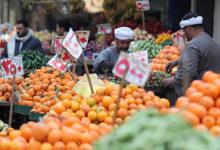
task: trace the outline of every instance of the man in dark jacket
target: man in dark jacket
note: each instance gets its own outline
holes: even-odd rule
[[[19,55],[22,50],[37,50],[43,53],[43,51],[41,43],[38,39],[32,36],[32,32],[29,28],[29,24],[28,23],[25,19],[20,19],[22,20],[18,20],[16,24],[16,29],[17,33],[12,36],[9,40],[6,46],[5,47],[4,51],[1,57],[1,58],[5,58],[12,57]]]
[[[206,33],[205,32],[202,26],[203,21],[203,17],[190,12],[185,15],[180,23],[180,27],[184,30],[185,34],[186,37],[189,42],[186,45],[180,56],[179,60],[176,60],[169,63],[166,67],[167,71],[170,71],[174,66],[178,65],[178,69],[174,78],[165,79],[162,83],[166,86],[174,86],[176,93],[178,97],[184,95],[186,90],[190,85],[190,83],[194,80],[201,80],[204,73],[209,70],[218,73],[220,72],[220,45],[214,40]]]

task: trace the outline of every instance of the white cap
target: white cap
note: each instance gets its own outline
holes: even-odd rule
[[[187,26],[201,24],[203,23],[203,18],[204,17],[200,16],[195,17],[197,18],[193,17],[187,20],[181,20],[180,25],[181,28],[183,28]]]
[[[120,27],[116,29],[115,29],[114,33],[115,31],[115,37],[120,40],[124,40],[133,39],[133,32],[130,28],[126,27]]]

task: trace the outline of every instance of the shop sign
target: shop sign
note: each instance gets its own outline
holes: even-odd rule
[[[111,33],[112,32],[112,28],[110,24],[108,23],[104,24],[98,24],[97,26],[98,30],[98,34],[102,34]]]
[[[144,63],[146,62],[141,61],[138,59],[134,57],[130,56],[126,53],[125,52],[121,52],[119,57],[114,67],[112,73],[121,78],[123,77],[123,74],[127,66],[128,70],[128,71],[125,77],[125,80],[129,82],[133,83],[139,86],[144,86],[150,72],[151,67],[149,66],[151,65]]]
[[[143,1],[140,0],[136,1],[137,12],[138,11],[145,11],[150,10],[149,0],[141,0]]]
[[[4,59],[1,59],[1,77],[4,78],[9,78],[13,77],[14,73],[15,70],[15,75],[18,76],[24,75],[23,67],[22,58],[21,56],[16,56],[16,57]]]

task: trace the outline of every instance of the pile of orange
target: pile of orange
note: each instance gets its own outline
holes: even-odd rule
[[[95,94],[94,94],[89,97],[83,98],[78,95],[73,96],[69,93],[65,93],[58,95],[59,101],[53,106],[51,108],[49,114],[61,115],[63,117],[75,116],[80,119],[84,117],[88,117],[93,123],[98,124],[104,122],[107,124],[112,124],[115,109],[116,105],[116,101],[118,96],[118,91],[119,86],[108,84],[103,88],[96,90]],[[126,88],[123,89],[122,96],[119,103],[119,108],[117,113],[116,124],[118,125],[122,123],[127,121],[137,110],[144,109],[148,107],[155,107],[159,109],[168,109],[170,105],[169,100],[165,99],[159,97],[154,95],[153,91],[146,92],[144,89],[140,88],[133,84],[129,84]]]
[[[178,98],[177,102],[176,103],[176,107],[184,110],[183,112],[183,116],[188,120],[198,129],[204,130],[209,129],[212,134],[215,135],[220,135],[220,74],[217,74],[211,71],[207,71],[203,76],[202,80],[194,80],[186,91],[185,96]]]
[[[57,95],[63,93],[70,93],[71,95],[75,95],[75,93],[73,90],[74,84],[75,86],[75,81],[73,81],[72,77],[69,72],[65,73],[61,73],[61,72],[51,67],[41,67],[43,68],[37,70],[33,73],[29,74],[29,77],[25,78],[23,83],[21,83],[18,87],[19,93],[21,98],[22,99],[18,100],[18,104],[22,105],[31,106],[35,106],[33,110],[39,113],[45,113],[49,112],[50,107],[57,103]]]
[[[178,47],[176,46],[172,46],[166,45],[163,50],[161,50],[159,54],[153,59],[151,64],[153,72],[154,71],[161,71],[165,72],[165,66],[171,61],[178,59],[180,55],[180,51]]]
[[[52,116],[47,116],[43,118],[43,122],[29,122],[20,126],[19,130],[15,130],[11,129],[8,132],[4,131],[1,132],[0,141],[0,149],[3,150],[61,150],[91,150],[93,142],[99,138],[99,137],[107,134],[113,130],[113,127],[104,123],[98,125],[91,123],[88,118],[83,118],[80,120],[75,117],[70,117],[66,119],[60,117]]]
[[[11,100],[12,84],[13,80],[12,78],[6,79],[0,78],[0,100],[5,101],[11,101]],[[20,85],[22,83],[23,79],[23,77],[21,76],[17,76],[15,80],[16,86],[16,87]]]

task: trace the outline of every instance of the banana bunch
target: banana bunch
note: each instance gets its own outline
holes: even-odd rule
[[[105,15],[108,20],[109,23],[114,24],[118,22],[124,21],[127,20],[134,20],[136,21],[141,19],[141,13],[137,12],[136,7],[136,0],[128,0],[124,1],[118,0],[105,0],[103,4],[104,10]]]
[[[5,124],[1,119],[0,122],[0,130],[4,130],[8,129],[8,124]]]

